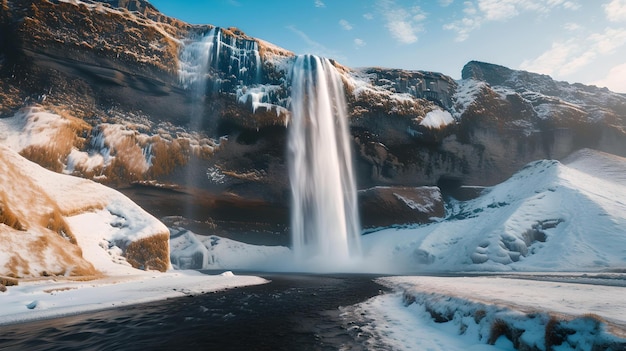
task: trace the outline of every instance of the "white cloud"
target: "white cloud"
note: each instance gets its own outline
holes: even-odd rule
[[[314,5],[316,6],[314,7],[322,8],[326,7],[325,3],[321,0],[315,0]]]
[[[355,38],[357,39],[354,39],[354,43],[357,48],[364,47],[366,44],[367,43],[363,40],[359,38]]]
[[[342,19],[339,22],[340,26],[345,30],[349,31],[353,29],[353,28],[352,24],[347,21],[348,20]]]
[[[582,29],[582,26],[576,23],[570,22],[571,23],[567,23],[562,27],[568,31],[576,31]]]
[[[533,60],[525,60],[520,64],[520,69],[550,75],[561,75],[560,71],[577,50],[577,44],[575,40],[570,40],[566,42],[557,42],[553,43],[551,48]]]
[[[519,14],[516,1],[484,0],[478,0],[478,8],[485,20],[490,21],[496,21],[505,20],[516,16]]]
[[[626,21],[626,0],[613,0],[603,6],[608,20],[614,22]]]
[[[426,19],[426,14],[422,11],[420,7],[416,6],[409,8],[405,8],[396,4],[394,0],[378,0],[378,6],[379,10],[385,19],[387,28],[394,39],[403,44],[412,44],[418,40],[417,34],[423,31],[423,26],[422,22]]]
[[[520,66],[521,69],[560,77],[569,75],[578,71],[600,57],[612,54],[619,48],[626,44],[626,29],[617,29],[607,28],[603,33],[594,33],[586,37],[576,37],[563,41],[553,43],[551,48],[533,60],[524,60]]]
[[[337,52],[328,48],[322,44],[312,39],[304,32],[300,30],[296,27],[292,25],[285,27],[300,37],[307,47],[305,48],[303,53],[313,54],[318,56],[336,59],[336,60],[341,61],[346,61],[346,57],[337,53]]]
[[[443,7],[447,7],[448,6],[454,2],[454,0],[439,0],[439,4]]]
[[[370,13],[365,13],[364,15],[363,13],[363,18],[365,18],[367,20],[372,20],[374,19],[374,15]]]
[[[600,80],[590,83],[602,87],[606,87],[613,91],[622,93],[626,93],[626,79],[623,78],[626,77],[626,63],[624,63],[611,68],[606,77]]]
[[[613,53],[616,49],[626,44],[626,28],[616,29],[611,28],[607,28],[604,33],[596,33],[589,36],[588,39],[592,44],[592,49],[600,54],[609,54]]]
[[[457,33],[456,41],[462,41],[466,40],[471,32],[481,27],[483,23],[493,21],[506,21],[519,15],[526,12],[534,12],[540,14],[546,14],[556,8],[560,8],[568,10],[576,10],[581,7],[576,1],[558,0],[469,0],[464,2],[464,8],[463,12],[466,17],[443,26],[444,29],[453,31]]]

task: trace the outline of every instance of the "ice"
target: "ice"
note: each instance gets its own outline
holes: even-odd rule
[[[224,33],[223,29],[215,27],[204,34],[196,34],[184,40],[180,51],[178,72],[181,85],[187,90],[197,82],[205,84],[207,75],[215,75],[212,80],[219,85],[220,77],[235,76],[239,84],[252,85],[259,83],[261,79],[262,67],[258,44],[256,40],[238,37],[233,34]]]

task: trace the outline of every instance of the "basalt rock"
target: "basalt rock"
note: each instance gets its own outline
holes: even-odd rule
[[[366,229],[396,225],[421,224],[432,222],[438,218],[443,218],[445,214],[443,199],[439,188],[435,187],[375,187],[359,191],[358,196],[362,226]]]

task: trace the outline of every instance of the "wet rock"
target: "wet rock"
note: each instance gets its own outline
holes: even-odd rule
[[[442,197],[439,188],[435,187],[402,187],[394,186],[386,187],[380,186],[360,191],[358,195],[361,218],[363,228],[371,228],[402,224],[419,224],[430,223],[439,218],[444,217],[445,211]]]

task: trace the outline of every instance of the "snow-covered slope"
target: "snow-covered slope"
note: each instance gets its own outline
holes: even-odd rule
[[[566,163],[544,160],[531,163],[507,181],[491,188],[486,194],[470,202],[458,203],[446,221],[431,225],[407,230],[388,229],[366,236],[364,240],[369,255],[379,262],[391,265],[385,270],[402,271],[463,271],[474,270],[569,271],[590,271],[626,268],[626,177],[622,171],[626,165],[626,159],[592,150],[583,150],[571,156]]]
[[[166,270],[169,266],[168,230],[165,226],[126,197],[116,191],[91,181],[49,171],[27,160],[8,147],[0,144],[0,162],[3,166],[0,172],[0,236],[2,244],[0,255],[0,275],[10,275],[21,277],[48,275],[86,275],[102,273],[119,273],[119,266],[112,261],[122,262],[131,271],[129,263],[138,268]]]

